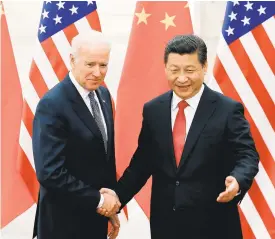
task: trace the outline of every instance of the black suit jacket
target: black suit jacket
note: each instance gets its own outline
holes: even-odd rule
[[[207,238],[212,239],[242,239],[239,217],[237,209],[237,202],[241,200],[251,185],[254,177],[258,171],[258,154],[251,136],[248,122],[244,119],[244,109],[241,104],[210,89],[205,84],[205,87],[188,134],[181,160],[179,167],[176,167],[173,145],[171,123],[171,108],[172,90],[145,104],[143,112],[143,121],[138,143],[138,147],[128,167],[119,181],[116,189],[117,193],[124,206],[140,189],[152,174],[151,215],[151,233],[153,239],[172,239],[176,238],[199,239]],[[223,204],[216,203],[216,199],[221,192],[225,190],[225,178],[230,175],[234,176],[239,183],[242,194],[229,203]]]
[[[96,209],[100,199],[100,195],[99,191],[101,187],[113,188],[116,182],[116,174],[114,144],[114,128],[112,107],[110,95],[107,89],[103,87],[99,87],[96,92],[99,99],[106,123],[108,134],[108,149],[106,155],[103,140],[100,132],[92,115],[75,87],[68,76],[64,80],[51,89],[40,101],[37,107],[33,124],[33,145],[34,159],[37,177],[40,184],[39,200],[36,215],[34,234],[38,234],[38,239],[57,239],[64,238],[68,239],[85,238],[102,238],[106,239],[107,231],[107,219],[97,214]]]

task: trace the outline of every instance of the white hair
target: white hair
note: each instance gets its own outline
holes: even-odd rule
[[[85,33],[81,33],[77,35],[72,39],[71,48],[71,53],[75,58],[80,48],[85,47],[92,47],[100,45],[104,45],[109,49],[111,49],[111,44],[110,42],[103,33],[97,31],[91,30],[89,32]]]

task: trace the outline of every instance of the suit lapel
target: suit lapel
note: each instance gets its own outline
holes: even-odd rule
[[[171,119],[171,107],[172,91],[170,91],[166,94],[164,99],[160,101],[160,108],[158,112],[160,113],[159,119],[162,119],[158,122],[161,124],[158,128],[162,129],[160,131],[163,137],[159,137],[159,139],[161,143],[161,147],[164,148],[167,154],[167,157],[169,160],[167,167],[171,167],[172,166],[174,173],[176,172],[177,168],[175,160],[173,142],[172,132]]]
[[[205,88],[196,111],[189,131],[187,137],[183,152],[178,170],[186,164],[189,155],[192,149],[195,145],[200,134],[203,130],[207,123],[209,119],[213,114],[216,108],[216,97],[210,89],[205,85]]]
[[[66,87],[64,88],[68,91],[68,96],[72,104],[72,107],[78,116],[83,122],[91,131],[97,137],[102,139],[102,136],[96,123],[91,113],[87,107],[81,96],[71,81],[68,75],[67,75],[63,82],[64,83]]]

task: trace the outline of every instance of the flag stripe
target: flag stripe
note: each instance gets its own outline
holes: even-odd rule
[[[41,43],[41,45],[54,71],[58,79],[60,80],[64,79],[65,76],[67,72],[67,69],[65,64],[56,47],[52,39],[53,38],[49,38],[47,39]]]
[[[30,136],[26,127],[23,121],[21,121],[20,133],[19,142],[22,149],[28,158],[33,169],[35,168],[34,165],[34,161],[33,157],[32,146],[31,142],[32,142],[31,136]]]
[[[273,17],[272,17],[267,20],[262,24],[269,38],[272,43],[274,48],[273,49],[275,48],[275,30],[274,32],[275,26],[275,16]]]
[[[275,171],[275,166],[271,155],[259,131],[259,130],[255,124],[255,123],[247,109],[245,107],[245,115],[246,119],[250,122],[251,132],[255,141],[256,146],[260,156],[261,162],[271,181],[274,187],[275,187],[275,176],[273,172]],[[242,102],[240,97],[235,89],[218,57],[217,56],[215,68],[219,68],[218,69],[218,71],[214,68],[215,75],[216,80],[217,78],[217,82],[222,91],[223,92],[236,100],[240,102]]]
[[[214,76],[215,75],[212,75],[210,80],[208,84],[209,85],[210,85],[212,89],[222,94],[223,94],[223,93],[218,83],[217,82],[217,81]],[[216,58],[215,62],[220,62],[218,58]],[[213,66],[216,67],[216,66],[217,65]]]
[[[79,33],[82,33],[89,32],[91,29],[90,25],[87,19],[85,18],[81,18],[81,19],[75,22],[74,24]]]
[[[274,103],[270,97],[263,84],[263,83],[255,70],[253,65],[250,60],[243,47],[243,46],[239,40],[237,40],[229,46],[230,49],[234,56],[237,63],[245,78],[246,82],[253,92],[266,116],[269,122],[273,129],[274,132],[275,128],[275,114],[272,112],[275,112],[275,107]],[[237,84],[236,87],[237,87],[241,84]],[[238,78],[235,82],[237,83]],[[229,79],[233,80],[231,77]]]
[[[248,194],[249,194],[250,197],[252,201],[264,224],[266,228],[275,228],[274,221],[274,217],[268,205],[267,204],[265,199],[262,193],[257,184],[258,183],[253,183],[253,184]]]
[[[248,194],[244,197],[243,201],[240,206],[246,219],[250,225],[252,230],[254,234],[257,239],[271,239],[271,238],[266,228],[251,199]]]
[[[22,176],[23,179],[31,195],[35,202],[37,202],[38,196],[37,191],[38,193],[39,188],[39,184],[38,184],[35,172],[29,160],[21,147],[19,150],[19,159],[18,163],[19,163],[18,167]]]
[[[97,11],[94,11],[92,12],[86,16],[86,18],[90,26],[93,30],[100,31],[101,33],[101,27],[98,14]]]
[[[245,216],[239,206],[239,213],[242,227],[243,231],[243,238],[254,239],[256,239],[248,222],[249,221],[247,221]]]
[[[34,54],[33,60],[34,60],[36,64],[39,69],[40,73],[42,76],[41,81],[44,81],[49,89],[50,89],[59,82],[58,78],[53,69],[39,41],[37,41],[36,50],[36,54]],[[35,75],[32,77],[40,77]]]
[[[253,33],[247,33],[247,34],[240,38],[240,40],[245,51],[251,62],[246,62],[246,64],[248,64],[252,63],[253,64],[246,68],[248,68],[248,70],[253,69],[253,71],[251,71],[250,75],[247,75],[247,79],[252,79],[248,82],[253,82],[256,86],[255,77],[251,77],[254,73],[254,69],[255,69],[260,79],[259,79],[264,86],[267,92],[261,92],[262,94],[266,94],[270,96],[272,99],[274,105],[275,99],[275,77],[261,50],[255,39],[252,34]],[[273,57],[275,53],[273,50]],[[269,50],[269,52],[272,52],[272,50]],[[266,43],[268,42],[264,43],[268,46]],[[241,52],[242,54],[242,50],[241,48]],[[269,63],[272,64],[272,62]],[[242,56],[245,57],[247,56]]]
[[[70,69],[70,63],[69,59],[71,48],[71,47],[63,31],[59,31],[59,32],[52,36],[52,39],[55,45],[56,45],[56,49],[57,49],[65,64],[67,69]]]
[[[29,106],[26,101],[27,100],[24,100],[23,109],[23,114],[22,118],[26,128],[30,136],[31,134],[32,136],[32,124],[34,116]]]
[[[274,79],[275,69],[274,59],[275,51],[271,41],[262,25],[260,25],[258,26],[252,30],[252,33],[260,48],[267,62],[273,73],[273,77]],[[263,68],[262,66],[261,68]],[[274,101],[274,98],[273,99]]]
[[[264,169],[262,164],[260,161],[259,166],[259,172],[256,176],[255,179],[270,209],[273,215],[274,220],[275,218],[275,189],[270,180],[270,179],[266,173],[265,169]],[[275,227],[275,224],[274,225]]]
[[[48,88],[43,79],[37,66],[35,62],[33,61],[31,66],[30,75],[30,79],[34,88],[37,93],[40,99],[43,95],[48,91]]]
[[[24,99],[27,101],[30,108],[33,114],[35,113],[36,107],[39,101],[39,97],[36,92],[29,78],[30,77],[25,77],[21,75],[20,78],[20,83],[22,88],[23,96],[24,94]]]
[[[78,31],[75,25],[73,24],[69,25],[71,26],[66,27],[63,31],[66,37],[69,44],[71,44],[72,38],[76,36],[77,34],[78,36]]]
[[[237,92],[248,111],[253,119],[263,138],[265,143],[267,146],[272,156],[274,162],[275,156],[275,148],[272,142],[275,142],[275,133],[269,122],[266,117],[257,99],[251,90],[249,85],[243,75],[243,74],[231,53],[223,38],[221,38],[221,42],[223,42],[223,46],[222,51],[218,48],[218,55],[222,65],[226,66],[225,69],[229,77],[235,87]],[[229,91],[227,95],[232,95]]]

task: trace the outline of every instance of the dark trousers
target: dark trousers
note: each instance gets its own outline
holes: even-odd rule
[[[151,226],[151,238],[154,239],[243,239],[242,235],[239,220],[238,214],[232,217],[232,213],[234,214],[239,212],[236,210],[228,212],[227,211],[211,208],[206,209],[202,208],[184,208],[179,210],[167,212],[159,213],[152,214],[150,222]]]

